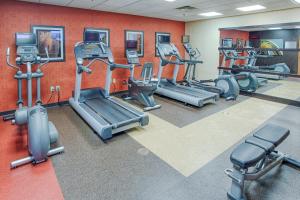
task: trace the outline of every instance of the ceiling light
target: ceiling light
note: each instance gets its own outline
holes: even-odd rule
[[[291,0],[294,2],[299,4],[300,2],[300,0]]]
[[[199,15],[207,17],[217,16],[224,15],[222,13],[214,12],[208,12],[206,13],[201,13],[197,15]]]
[[[266,9],[267,8],[261,5],[251,5],[253,6],[248,6],[244,7],[236,8],[237,10],[245,12],[251,11],[262,10],[262,9]]]
[[[173,2],[177,0],[164,0],[168,2]]]
[[[271,27],[267,29],[271,30],[281,30],[283,28],[279,27]]]

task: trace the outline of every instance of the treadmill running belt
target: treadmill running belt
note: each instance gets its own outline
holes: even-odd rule
[[[161,88],[169,90],[180,93],[187,95],[192,96],[196,98],[200,98],[205,100],[210,99],[215,96],[215,95],[216,94],[205,91],[200,90],[198,91],[197,92],[190,88],[190,87],[174,85],[170,84],[163,84],[165,85],[161,85]]]
[[[112,124],[117,124],[121,122],[129,120],[137,117],[137,116],[121,107],[113,103],[109,100],[105,99],[95,98],[96,99],[91,99],[86,101],[85,104],[88,106],[107,121]]]

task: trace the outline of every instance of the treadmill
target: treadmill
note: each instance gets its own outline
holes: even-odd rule
[[[154,92],[162,96],[165,96],[194,106],[201,107],[207,104],[211,103],[215,103],[219,98],[219,94],[203,90],[204,89],[194,88],[178,84],[176,82],[177,77],[180,65],[184,65],[185,60],[181,58],[178,50],[174,44],[167,42],[162,42],[157,44],[157,48],[160,58],[160,65],[158,75],[158,80],[159,82],[157,90]],[[162,77],[163,70],[165,66],[170,64],[174,64],[175,66],[173,73],[173,78],[170,80]]]
[[[112,77],[112,71],[117,68],[130,69],[134,66],[130,65],[116,64],[115,62],[110,48],[104,45],[100,40],[99,32],[93,31],[84,31],[84,42],[80,42],[75,45],[76,71],[76,83],[73,97],[68,100],[71,106],[94,130],[103,140],[111,139],[114,134],[139,126],[146,126],[149,122],[149,116],[128,106],[110,96],[110,88]],[[105,89],[101,88],[81,89],[82,73],[92,73],[91,66],[97,63],[98,67],[101,62],[107,65]],[[85,66],[84,63],[88,63]]]

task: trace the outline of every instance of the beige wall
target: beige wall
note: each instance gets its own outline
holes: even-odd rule
[[[219,54],[218,50],[219,44],[219,28],[233,27],[246,26],[257,25],[274,24],[281,23],[300,22],[300,8],[292,9],[277,11],[255,14],[232,17],[223,18],[207,20],[190,22],[186,23],[186,34],[191,36],[191,42],[194,48],[198,48],[201,52],[204,64],[197,68],[197,77],[203,79],[215,78],[218,72],[217,68],[219,64]]]

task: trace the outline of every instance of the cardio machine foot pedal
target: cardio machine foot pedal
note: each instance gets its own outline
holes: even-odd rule
[[[145,112],[157,109],[161,108],[161,105],[156,105],[152,107],[147,107],[143,108],[144,113]]]

